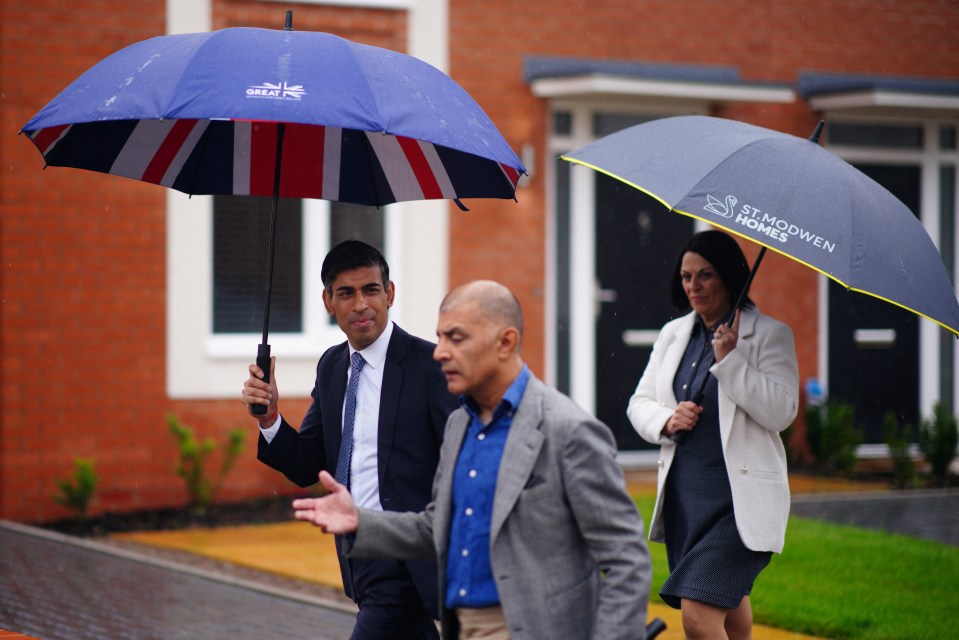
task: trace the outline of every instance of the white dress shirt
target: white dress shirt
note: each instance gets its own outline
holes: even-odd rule
[[[357,506],[381,511],[378,482],[378,422],[381,392],[387,352],[393,329],[393,322],[389,321],[384,331],[376,341],[361,351],[363,357],[366,363],[361,372],[357,395],[357,404],[354,422],[354,442],[351,464],[351,493]],[[278,413],[275,423],[268,428],[260,430],[267,443],[272,441],[282,421]],[[349,345],[350,358],[356,350]],[[347,382],[351,371],[346,369]],[[335,470],[329,470],[332,475]]]

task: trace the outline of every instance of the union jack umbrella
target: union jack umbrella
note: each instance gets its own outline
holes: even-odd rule
[[[527,171],[484,111],[457,83],[436,68],[412,56],[354,42],[326,33],[292,31],[291,12],[287,12],[286,29],[230,28],[212,32],[155,37],[124,48],[90,68],[43,108],[22,128],[41,153],[47,165],[80,168],[122,176],[169,187],[190,194],[272,195],[273,205],[262,343],[257,363],[269,372],[268,325],[278,196],[316,198],[374,206],[420,199],[452,199],[463,208],[462,198],[515,198],[517,181]]]

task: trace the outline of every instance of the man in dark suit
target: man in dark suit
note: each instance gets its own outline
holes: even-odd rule
[[[298,432],[279,413],[274,357],[269,384],[264,382],[262,369],[251,364],[242,397],[251,413],[254,404],[268,405],[265,416],[259,417],[258,459],[278,470],[302,488],[316,483],[319,471],[326,470],[347,486],[357,503],[374,510],[420,511],[428,504],[447,417],[458,404],[447,391],[444,375],[432,357],[433,344],[410,335],[388,319],[388,311],[394,302],[395,286],[389,279],[389,268],[382,254],[370,245],[352,239],[333,247],[324,261],[321,273],[324,305],[346,336],[348,341],[327,350],[319,360],[312,402]],[[341,538],[336,540],[345,593],[360,607],[352,639],[430,639],[439,637],[434,620],[438,617],[436,565],[434,561],[352,560],[343,555]]]

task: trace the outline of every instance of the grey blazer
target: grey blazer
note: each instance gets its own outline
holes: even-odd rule
[[[615,461],[616,446],[610,430],[563,395],[532,376],[511,425],[497,479],[491,527],[491,557],[493,573],[512,640],[644,639],[651,575],[651,566],[640,514],[626,490],[623,475]],[[453,471],[470,419],[462,407],[449,417],[432,492],[433,500],[422,513],[361,511],[358,530],[347,553],[354,557],[379,558],[437,557],[438,576],[443,637],[449,640],[459,638],[456,613],[444,607]]]
[[[790,504],[786,456],[780,433],[791,424],[798,412],[799,392],[798,373],[793,334],[785,324],[751,309],[741,312],[738,345],[722,362],[711,366],[710,371],[718,380],[719,412],[722,447],[733,498],[734,517],[742,541],[748,549],[780,553],[783,548]],[[650,539],[662,542],[664,538],[663,506],[665,485],[677,444],[660,433],[678,404],[673,391],[673,379],[689,341],[696,316],[691,313],[665,324],[656,341],[646,369],[628,405],[627,414],[636,431],[648,442],[661,445],[657,497],[650,527]]]

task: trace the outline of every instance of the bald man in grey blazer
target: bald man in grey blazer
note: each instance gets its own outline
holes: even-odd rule
[[[351,534],[350,556],[369,558],[433,558],[437,559],[443,637],[450,640],[485,632],[483,637],[540,640],[643,640],[651,577],[649,553],[644,537],[642,519],[626,490],[623,475],[615,461],[616,448],[610,430],[566,397],[534,378],[520,357],[523,323],[518,300],[505,286],[489,281],[478,281],[453,290],[441,304],[434,358],[441,363],[450,392],[463,398],[463,406],[449,417],[432,492],[432,502],[420,513],[375,512],[357,508],[344,488],[323,471],[319,480],[331,492],[327,497],[295,500],[296,516],[334,534]]]

